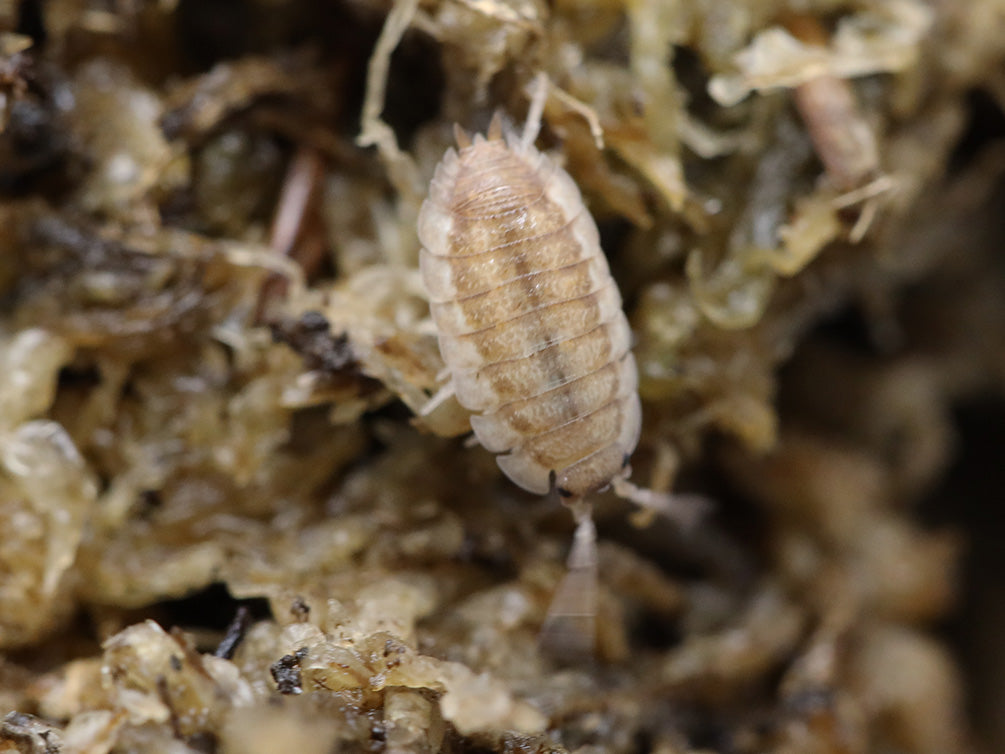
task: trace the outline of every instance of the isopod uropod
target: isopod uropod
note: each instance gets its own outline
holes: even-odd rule
[[[585,496],[614,484],[618,493],[649,505],[656,496],[627,483],[629,457],[638,443],[641,420],[637,370],[630,348],[631,334],[619,292],[600,246],[597,227],[569,173],[534,147],[546,89],[538,87],[522,137],[503,135],[498,116],[485,135],[471,139],[457,128],[458,150],[449,149],[436,170],[417,222],[422,247],[420,265],[450,382],[445,389],[472,413],[471,426],[479,442],[496,456],[502,471],[520,487],[542,495],[556,489],[579,521],[569,575],[595,570],[595,537]]]

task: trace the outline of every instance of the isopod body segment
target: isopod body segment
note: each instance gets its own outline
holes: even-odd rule
[[[512,481],[530,491],[544,495],[554,488],[567,498],[580,499],[627,475],[627,460],[637,444],[641,422],[637,369],[630,350],[631,335],[618,290],[600,246],[597,228],[571,176],[526,140],[503,136],[496,125],[486,137],[458,138],[458,150],[450,149],[438,166],[419,216],[420,264],[443,356],[457,400],[472,413],[471,424],[478,441],[497,455],[498,465]]]

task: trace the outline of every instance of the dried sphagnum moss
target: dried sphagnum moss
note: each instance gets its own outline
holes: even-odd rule
[[[970,90],[1002,103],[1002,2],[752,2],[301,2],[115,4],[53,0],[0,6],[0,652],[0,751],[266,751],[946,752],[1000,748],[1001,701],[978,697],[982,718],[965,720],[961,671],[930,627],[955,608],[962,536],[921,526],[914,508],[941,480],[955,447],[951,408],[970,394],[1002,390],[1005,307],[992,200],[1005,161],[963,139]],[[572,172],[597,218],[636,333],[646,428],[634,463],[640,480],[663,488],[675,476],[716,498],[715,514],[690,533],[657,521],[637,529],[611,500],[600,499],[601,571],[596,662],[558,668],[535,644],[569,541],[570,523],[554,501],[533,499],[501,478],[489,453],[462,443],[468,420],[454,401],[416,419],[442,367],[416,272],[415,216],[431,171],[452,139],[452,123],[478,130],[498,108],[518,123],[526,111],[525,86],[539,70],[550,78],[543,142]],[[217,583],[234,597],[266,600],[234,651],[212,652],[224,635],[215,619],[187,611]],[[861,312],[873,348],[856,352],[813,330],[823,320],[851,307]],[[992,668],[1003,648],[984,640]]]

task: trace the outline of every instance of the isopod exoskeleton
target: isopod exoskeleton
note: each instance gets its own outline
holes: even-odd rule
[[[555,487],[566,498],[579,498],[609,485],[622,471],[637,442],[641,420],[636,367],[630,348],[631,335],[618,290],[600,247],[597,228],[570,176],[530,144],[502,136],[497,128],[448,153],[438,167],[419,218],[422,275],[431,300],[431,313],[439,334],[440,347],[458,401],[473,414],[471,421],[476,437],[490,451],[503,454],[496,459],[506,475],[523,488],[543,495]]]

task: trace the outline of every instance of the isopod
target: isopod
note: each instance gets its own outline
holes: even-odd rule
[[[551,613],[591,617],[596,566],[595,537],[587,496],[612,485],[619,494],[658,508],[664,497],[627,483],[629,459],[639,440],[641,415],[636,364],[630,349],[631,333],[618,289],[600,245],[597,227],[569,173],[534,147],[546,93],[547,80],[537,87],[523,135],[504,134],[499,117],[494,118],[487,134],[470,139],[456,128],[457,150],[449,149],[437,168],[418,218],[421,269],[450,382],[432,404],[451,392],[471,414],[471,426],[478,441],[494,454],[503,473],[523,489],[543,495],[556,489],[579,523],[567,575]]]

